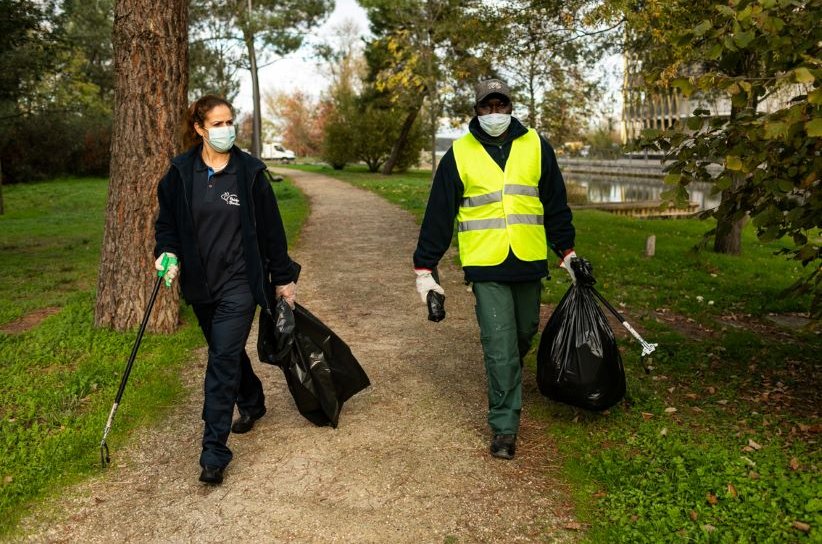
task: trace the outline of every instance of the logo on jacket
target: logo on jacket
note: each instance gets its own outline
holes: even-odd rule
[[[230,192],[226,192],[221,195],[221,198],[229,205],[240,206],[240,202],[238,196],[236,195],[228,193]]]

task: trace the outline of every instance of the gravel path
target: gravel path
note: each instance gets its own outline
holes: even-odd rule
[[[362,543],[565,542],[572,538],[566,491],[556,479],[555,452],[540,427],[528,418],[529,406],[542,402],[529,374],[518,458],[510,462],[490,458],[487,451],[489,437],[485,421],[485,382],[472,296],[461,283],[461,273],[446,256],[441,274],[447,294],[447,320],[437,324],[426,321],[426,312],[413,287],[411,258],[418,230],[410,214],[374,195],[321,175],[284,170],[310,198],[311,214],[293,257],[304,266],[297,299],[347,341],[372,380],[372,387],[345,403],[338,429],[315,427],[298,415],[279,369],[256,363],[255,367],[266,387],[268,413],[248,435],[232,436],[229,443],[235,454],[222,487],[208,487],[197,483],[204,351],[186,375],[192,395],[159,426],[139,433],[127,448],[114,444],[115,463],[105,474],[77,486],[23,522],[30,542],[329,542]],[[247,349],[255,359],[256,330]]]

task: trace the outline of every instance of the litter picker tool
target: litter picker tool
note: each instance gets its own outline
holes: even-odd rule
[[[105,468],[110,462],[109,450],[107,444],[106,439],[111,429],[115,415],[119,406],[142,339],[162,281],[167,272],[169,267],[177,264],[177,258],[165,256],[162,262],[164,269],[157,272],[157,277],[134,344],[128,360],[112,407],[107,420],[100,445],[101,466]],[[166,281],[166,285],[170,287],[170,281]]]
[[[615,308],[592,286],[590,286],[591,291],[597,298],[620,322],[642,346],[641,360],[655,351],[658,344],[645,341],[641,336]],[[650,372],[647,366],[643,365],[646,373]]]

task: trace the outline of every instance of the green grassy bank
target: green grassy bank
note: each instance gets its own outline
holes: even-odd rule
[[[535,403],[538,413],[529,415],[544,419],[560,452],[578,516],[585,529],[578,538],[589,543],[684,542],[822,542],[822,498],[819,491],[819,365],[822,342],[819,336],[795,326],[778,326],[809,307],[809,299],[784,296],[784,291],[804,270],[774,254],[781,243],[760,244],[749,227],[744,233],[743,254],[737,258],[692,250],[710,224],[696,220],[636,220],[588,210],[575,213],[578,253],[592,261],[600,290],[649,341],[661,344],[651,363],[653,371],[646,376],[638,362],[640,351],[633,340],[623,337],[619,342],[627,372],[630,400],[600,415],[542,399]],[[430,172],[414,172],[387,177],[357,169],[338,171],[314,165],[300,168],[330,175],[377,193],[422,218],[430,181]],[[564,270],[552,269],[553,278],[545,283],[544,302],[555,305],[569,285]],[[656,235],[656,257],[644,258],[645,239],[651,234]],[[528,389],[537,396],[533,377],[535,362],[531,356]]]
[[[117,332],[93,328],[94,295],[104,221],[107,182],[103,179],[62,179],[46,182],[3,187],[6,213],[0,217],[0,329],[15,329],[0,333],[0,536],[10,536],[20,518],[41,498],[100,470],[98,443],[137,331]],[[158,420],[186,394],[179,378],[182,367],[191,361],[191,350],[205,344],[190,308],[184,306],[181,315],[184,325],[175,335],[145,335],[113,430],[108,441],[115,452],[121,448],[135,429]],[[290,242],[294,243],[308,211],[307,201],[292,184],[274,184]],[[53,314],[34,326],[21,325],[18,319],[47,308]]]

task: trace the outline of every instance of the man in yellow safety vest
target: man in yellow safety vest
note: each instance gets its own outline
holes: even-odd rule
[[[488,422],[492,432],[490,451],[495,458],[512,459],[515,453],[522,401],[522,359],[529,349],[539,324],[541,280],[548,275],[548,248],[555,252],[573,280],[569,261],[577,255],[573,252],[575,234],[563,179],[552,146],[533,129],[528,129],[511,115],[513,108],[509,86],[499,79],[489,79],[477,84],[474,109],[476,115],[469,123],[469,132],[457,140],[442,159],[435,174],[415,253],[416,288],[425,303],[430,290],[445,295],[433,272],[451,242],[455,218],[458,225],[459,254],[466,281],[472,284],[481,336],[488,389]]]

